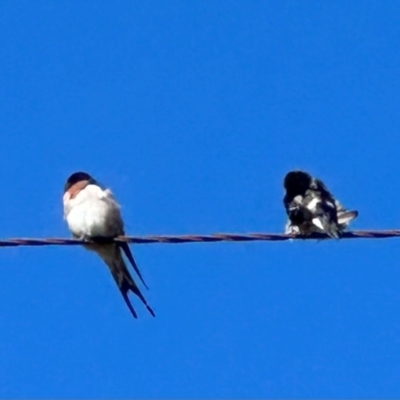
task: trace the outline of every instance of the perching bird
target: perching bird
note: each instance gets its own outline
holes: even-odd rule
[[[314,178],[306,172],[300,171],[291,171],[284,177],[284,187],[286,191],[284,198],[284,204],[288,217],[288,221],[286,225],[285,233],[305,236],[310,235],[315,232],[321,233],[325,233],[334,238],[338,238],[350,222],[358,216],[358,211],[348,211],[343,207],[339,201],[335,199],[321,180]]]
[[[97,238],[114,238],[124,234],[124,226],[119,205],[109,189],[103,189],[94,178],[85,172],[75,172],[67,179],[64,189],[63,203],[64,207],[64,218],[67,222],[68,226],[74,237],[87,241],[95,240]],[[102,243],[98,240],[98,243],[90,243],[83,245],[88,249],[96,252],[108,266],[129,309],[136,319],[137,315],[128,297],[128,291],[132,292],[139,297],[154,318],[156,314],[148,304],[129,272],[122,256],[121,250],[123,250],[143,284],[147,287],[137,266],[127,243]]]

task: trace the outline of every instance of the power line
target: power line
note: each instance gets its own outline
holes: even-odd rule
[[[265,233],[250,233],[244,234],[214,233],[216,234],[204,235],[156,235],[136,237],[134,236],[120,236],[114,239],[106,238],[96,238],[96,242],[102,243],[123,242],[138,244],[147,244],[160,243],[169,244],[192,243],[219,242],[233,242],[256,241],[286,241],[291,239],[296,240],[328,239],[329,237],[324,234],[315,234],[306,237],[283,234]],[[28,238],[11,238],[9,239],[0,240],[0,247],[36,246],[63,245],[80,245],[88,243],[77,239],[57,238],[46,238],[42,239]],[[351,231],[342,233],[339,240],[348,239],[380,239],[400,237],[400,230],[366,230],[362,231]]]

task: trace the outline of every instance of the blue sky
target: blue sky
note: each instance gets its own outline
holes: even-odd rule
[[[282,181],[286,171],[300,167],[323,179],[335,195],[348,207],[360,211],[354,229],[400,228],[400,212],[398,206],[400,129],[400,3],[392,1],[266,1],[262,2],[226,1],[84,1],[52,2],[40,1],[3,1],[0,5],[0,105],[1,237],[66,237],[70,235],[62,218],[62,196],[64,181],[73,171],[86,170],[114,192],[121,205],[129,235],[264,231],[281,233],[285,220]],[[0,397],[214,397],[398,397],[400,390],[400,247],[397,239],[278,243],[271,242],[133,246],[134,255],[151,289],[144,294],[158,315],[154,320],[135,298],[139,319],[132,319],[108,271],[97,257],[79,247],[5,248],[0,251]]]

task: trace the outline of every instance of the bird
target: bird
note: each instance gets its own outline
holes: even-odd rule
[[[96,252],[102,259],[108,267],[119,289],[126,304],[134,318],[138,316],[129,299],[128,293],[132,292],[140,299],[152,316],[155,317],[155,313],[146,300],[128,269],[122,255],[123,250],[143,285],[147,287],[127,243],[106,241],[125,234],[123,220],[121,215],[120,206],[114,197],[110,189],[105,189],[89,174],[85,172],[75,172],[67,178],[64,188],[63,202],[64,218],[73,236],[88,243],[83,244],[86,249]]]
[[[304,236],[308,236],[315,232],[320,233],[324,233],[333,238],[339,238],[341,233],[345,230],[350,222],[358,216],[358,210],[348,211],[342,205],[331,193],[320,179],[315,178],[305,171],[296,170],[288,172],[284,179],[284,187],[286,191],[283,201],[288,216],[288,220],[285,229],[285,233]]]

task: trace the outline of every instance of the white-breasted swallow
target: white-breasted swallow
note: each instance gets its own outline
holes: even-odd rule
[[[156,314],[148,304],[129,272],[121,253],[122,249],[142,282],[147,287],[138,268],[127,243],[103,243],[99,240],[97,244],[95,239],[113,238],[125,234],[123,221],[121,216],[120,207],[109,189],[103,189],[93,177],[85,172],[75,172],[67,179],[64,189],[63,203],[64,207],[64,217],[74,237],[87,241],[94,241],[83,246],[89,250],[95,251],[103,260],[110,270],[127,305],[133,316],[137,319],[137,314],[129,299],[128,294],[131,290],[144,304],[154,318]]]
[[[335,199],[321,180],[314,178],[309,174],[303,171],[291,171],[284,177],[284,187],[286,191],[284,198],[284,205],[288,216],[288,220],[284,233],[307,236],[315,232],[324,233],[334,238],[338,238],[352,220],[358,216],[358,211],[349,211],[344,208],[339,201]]]

